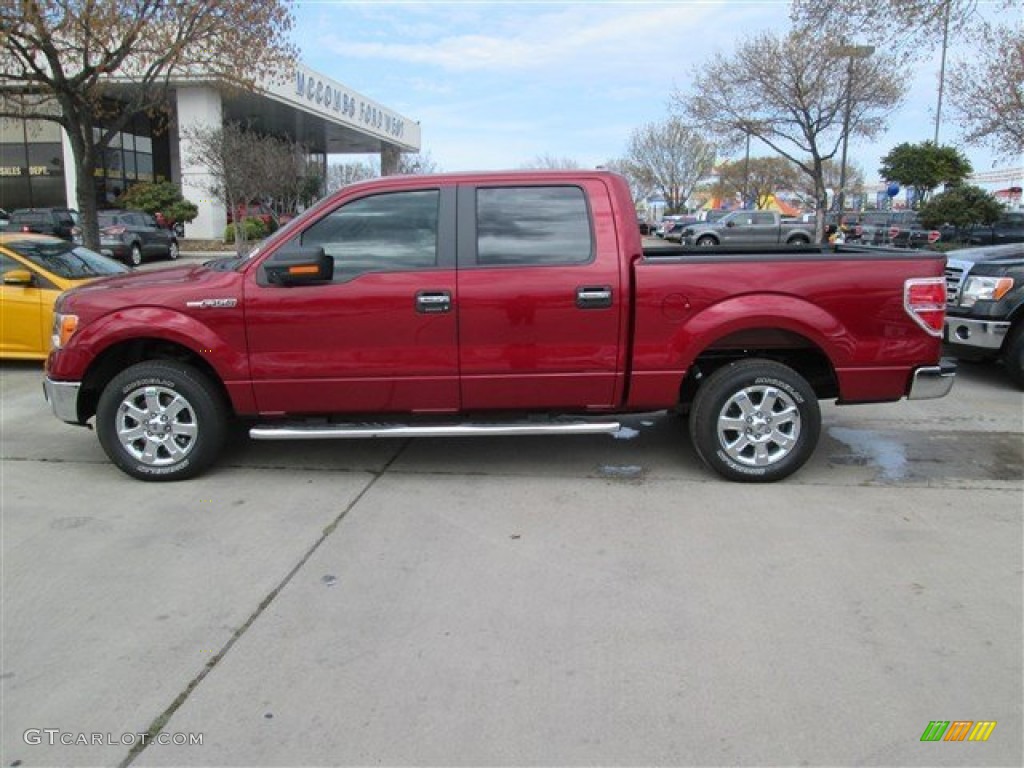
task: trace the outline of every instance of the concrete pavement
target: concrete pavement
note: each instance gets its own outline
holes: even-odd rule
[[[680,419],[664,414],[634,417],[620,436],[288,443],[238,441],[215,471],[188,483],[149,484],[132,481],[108,464],[92,432],[57,423],[42,403],[38,366],[0,366],[3,584],[2,765],[641,765],[1017,765],[1021,752],[1024,453],[1022,398],[990,367],[970,366],[945,400],[825,409],[822,444],[807,468],[780,485],[750,486],[721,482],[698,465]],[[933,720],[993,720],[999,723],[986,743],[922,743],[921,734]],[[140,732],[202,744],[141,744]]]

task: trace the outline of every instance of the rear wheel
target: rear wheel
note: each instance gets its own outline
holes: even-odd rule
[[[809,239],[803,236],[796,236],[787,241],[789,245],[805,245],[809,243]]]
[[[711,247],[717,245],[716,241],[713,237],[705,236],[700,238],[696,241],[696,245],[702,247]]]
[[[697,453],[706,465],[727,479],[745,482],[770,482],[782,479],[799,469],[811,455],[817,443],[820,431],[820,411],[816,395],[805,379],[789,367],[773,361],[754,359],[732,363],[717,370],[702,384],[695,397],[690,416],[690,434]]]
[[[177,260],[179,256],[179,247],[177,241],[172,241],[169,246],[168,252],[168,256],[170,260]]]
[[[224,442],[226,427],[226,410],[219,392],[204,374],[185,364],[159,361],[135,364],[114,377],[104,390],[98,402],[96,418],[96,430],[101,445],[108,456],[121,470],[133,477],[145,480],[177,480],[195,476],[210,466],[218,456]]]
[[[143,260],[143,256],[141,248],[138,243],[133,243],[130,250],[129,259],[131,266],[138,266],[142,264]]]

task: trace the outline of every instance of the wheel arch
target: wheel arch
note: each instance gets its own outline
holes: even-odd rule
[[[88,368],[83,378],[78,400],[79,419],[82,423],[95,414],[100,395],[108,383],[119,373],[132,365],[146,361],[174,361],[186,364],[201,372],[218,391],[225,405],[231,403],[231,397],[218,371],[201,355],[183,344],[161,338],[144,337],[117,342],[100,353]]]
[[[806,379],[819,400],[839,397],[839,382],[833,362],[823,348],[806,336],[789,329],[781,328],[758,327],[732,332],[714,340],[699,353],[688,367],[679,389],[679,404],[683,411],[688,410],[702,382],[717,370],[733,362],[758,358],[772,361],[788,366]]]

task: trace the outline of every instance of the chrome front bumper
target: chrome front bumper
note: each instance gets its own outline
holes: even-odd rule
[[[1001,347],[1011,325],[1010,321],[995,321],[961,318],[947,315],[944,328],[944,341],[950,344],[968,346],[983,349],[997,350]]]
[[[73,424],[80,424],[78,416],[78,394],[81,386],[81,382],[73,382],[55,381],[46,376],[43,382],[44,396],[49,403],[55,416],[62,421]]]
[[[928,366],[919,368],[914,371],[908,399],[933,399],[943,397],[949,393],[953,386],[957,367],[955,360],[948,358],[943,358],[938,366]]]

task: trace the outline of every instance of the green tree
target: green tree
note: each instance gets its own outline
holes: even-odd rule
[[[955,226],[959,229],[967,229],[979,225],[989,225],[998,220],[1004,211],[1002,205],[988,192],[976,186],[958,184],[950,187],[943,192],[936,195],[920,208],[919,217],[924,226],[934,228],[946,224]]]
[[[167,111],[169,89],[174,77],[202,73],[209,81],[230,89],[259,90],[260,73],[270,78],[292,66],[297,51],[287,38],[293,23],[290,0],[6,0],[0,3],[0,80],[4,85],[0,106],[0,117],[55,122],[67,132],[77,176],[77,193],[85,244],[96,249],[99,245],[94,174],[107,147],[138,113],[160,114]]]
[[[144,182],[133,185],[117,199],[117,204],[120,208],[144,211],[151,214],[161,213],[170,222],[191,222],[198,214],[197,206],[184,198],[179,187],[168,181]]]
[[[956,148],[947,146],[938,146],[929,140],[918,144],[903,143],[897,146],[883,157],[879,172],[884,179],[897,182],[915,191],[915,199],[921,203],[927,202],[933,190],[942,184],[953,185],[963,182],[973,171],[971,164]]]
[[[715,196],[742,199],[745,195],[757,209],[764,209],[777,192],[794,190],[799,178],[799,172],[791,163],[780,157],[757,157],[749,159],[749,163],[744,159],[719,164],[717,168],[718,182],[710,190]]]

